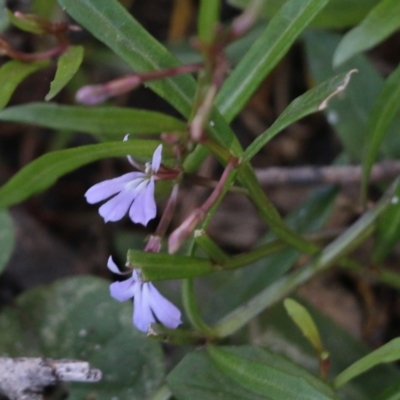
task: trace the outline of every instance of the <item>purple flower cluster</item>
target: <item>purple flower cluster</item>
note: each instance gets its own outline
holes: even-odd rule
[[[153,155],[151,164],[147,162],[145,172],[133,172],[125,174],[117,178],[110,179],[99,183],[91,187],[85,194],[86,199],[88,203],[93,204],[108,199],[110,199],[99,208],[99,214],[103,217],[105,222],[113,222],[121,220],[128,212],[131,220],[135,223],[139,223],[146,226],[148,222],[156,216],[156,205],[154,197],[154,188],[155,190],[154,176],[158,171],[161,164],[162,154],[162,145],[159,145]]]
[[[156,216],[156,205],[154,197],[155,185],[155,177],[160,167],[162,159],[162,145],[159,145],[153,155],[151,163],[147,163],[144,172],[133,172],[125,174],[119,177],[101,182],[91,187],[85,194],[87,202],[92,204],[107,200],[99,209],[99,214],[103,217],[105,222],[120,220],[128,213],[131,220],[135,223],[139,223],[145,226]],[[142,282],[139,271],[133,270],[132,276],[125,281],[112,283],[110,287],[110,293],[112,297],[121,302],[133,298],[134,302],[133,323],[140,331],[147,332],[151,324],[159,321],[168,328],[174,329],[181,324],[181,314],[178,308],[161,295],[151,282]],[[110,256],[107,264],[108,268],[116,274],[122,274]],[[128,157],[129,161],[134,164],[133,160]],[[153,244],[148,250],[153,249]]]

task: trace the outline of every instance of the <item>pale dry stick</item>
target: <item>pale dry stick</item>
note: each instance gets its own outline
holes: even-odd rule
[[[101,371],[96,369],[91,369],[89,363],[78,360],[70,360],[64,359],[56,360],[44,358],[8,358],[0,357],[0,393],[6,396],[11,400],[43,400],[43,390],[50,385],[55,385],[59,383],[72,381],[77,382],[98,382],[101,378]]]
[[[362,167],[358,165],[356,166],[334,166],[322,167],[318,166],[300,167],[276,167],[261,169],[255,169],[256,176],[261,186],[268,187],[282,185],[289,185],[293,186],[308,185],[329,184],[348,185],[360,183],[362,174]],[[369,182],[373,183],[391,180],[400,175],[400,161],[383,161],[374,165],[372,169]]]

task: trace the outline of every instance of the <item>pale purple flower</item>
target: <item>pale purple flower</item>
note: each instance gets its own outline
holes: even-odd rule
[[[88,203],[93,204],[108,199],[99,209],[99,214],[103,217],[105,222],[112,221],[117,221],[123,218],[129,212],[130,219],[135,223],[139,223],[146,226],[148,222],[156,216],[156,205],[154,197],[154,191],[155,187],[154,176],[158,171],[161,164],[162,154],[162,145],[159,145],[153,155],[151,163],[146,163],[146,167],[145,172],[133,172],[125,174],[117,178],[109,179],[94,185],[84,194]]]
[[[134,298],[133,324],[141,331],[148,332],[150,325],[157,321],[161,322],[164,326],[170,329],[176,329],[182,323],[181,318],[181,312],[177,307],[164,297],[160,293],[151,282],[143,282],[137,270],[134,270],[131,277],[125,281],[115,282],[110,285],[110,295],[117,300],[122,302]],[[108,268],[115,274],[123,275],[118,268],[110,256],[107,263]]]

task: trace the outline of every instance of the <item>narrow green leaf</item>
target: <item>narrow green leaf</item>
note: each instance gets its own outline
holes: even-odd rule
[[[346,72],[353,68],[357,69],[358,73],[354,75],[343,97],[330,100],[326,112],[327,120],[338,135],[345,150],[352,161],[360,162],[362,158],[361,148],[366,148],[369,139],[366,127],[374,104],[382,89],[384,80],[373,65],[361,54],[355,56],[352,60],[333,70],[332,65],[332,55],[340,41],[341,36],[330,32],[322,31],[312,31],[304,34],[308,63],[313,80],[318,83],[330,78],[338,73]],[[380,148],[379,156],[395,158],[400,157],[400,137],[397,126],[400,122],[400,115],[396,117]]]
[[[380,264],[392,250],[400,238],[400,188],[397,188],[390,204],[381,217],[378,222],[377,237],[374,245],[372,259],[375,264]]]
[[[7,62],[1,66],[0,71],[0,109],[2,109],[6,106],[10,99],[16,88],[20,83],[23,80],[28,76],[33,73],[48,66],[50,61],[39,61],[28,63],[13,60]]]
[[[342,234],[333,241],[321,251],[321,253],[305,266],[278,280],[251,299],[224,317],[214,328],[220,337],[225,337],[236,331],[264,310],[277,302],[318,273],[325,271],[341,258],[345,256],[352,250],[362,243],[372,233],[376,226],[377,220],[388,207],[395,191],[399,184],[398,179],[385,193],[374,209],[368,211]]]
[[[185,256],[146,252],[130,249],[128,252],[128,261],[131,267],[140,269],[144,280],[148,281],[189,278],[206,275],[216,271],[218,269],[209,260]]]
[[[258,336],[260,345],[267,348],[272,348],[283,357],[296,358],[296,363],[314,372],[317,366],[313,350],[303,336],[299,335],[292,323],[287,317],[286,311],[281,302],[261,315],[257,320],[258,332],[266,333]],[[349,328],[340,327],[329,317],[308,304],[307,307],[318,327],[325,346],[333,356],[330,358],[329,373],[330,377],[334,377],[352,363],[370,353],[372,349],[353,334],[349,332]],[[340,398],[350,400],[377,400],[384,390],[400,380],[400,369],[393,364],[381,364],[340,388]],[[351,311],[347,317],[352,318]]]
[[[360,24],[346,33],[335,52],[333,60],[334,65],[339,65],[346,61],[355,55],[373,47],[385,39],[391,34],[400,28],[400,2],[397,0],[382,0],[374,7]]]
[[[206,311],[206,315],[209,320],[215,322],[234,309],[245,303],[288,272],[293,266],[300,254],[299,250],[289,247],[277,254],[264,258],[245,268],[238,269],[228,276],[224,278],[223,284],[213,297],[211,295]],[[332,187],[325,187],[314,191],[305,202],[286,217],[285,221],[291,229],[299,233],[311,232],[320,230],[330,216],[332,212],[337,194],[337,190]],[[268,233],[262,240],[262,244],[271,242],[277,237],[272,233]],[[235,292],[235,296],[231,295]]]
[[[198,38],[202,43],[206,44],[210,44],[213,42],[216,32],[216,28],[219,20],[219,16],[221,5],[221,0],[201,0],[200,5],[198,23]]]
[[[339,388],[354,378],[377,365],[383,363],[388,363],[396,361],[400,359],[400,337],[392,340],[378,349],[373,351],[369,354],[355,362],[337,376],[333,382],[335,388]]]
[[[388,130],[400,108],[400,64],[391,75],[387,79],[372,109],[367,125],[368,136],[369,140],[363,162],[362,191],[363,198],[365,199],[367,194],[367,187],[370,173],[372,166],[375,161],[380,147],[388,131]]]
[[[212,346],[208,346],[207,350],[210,357],[220,371],[228,377],[250,391],[263,396],[272,400],[292,399],[301,400],[313,400],[334,399],[335,397],[328,387],[323,391],[319,391],[320,387],[317,388],[315,383],[302,377],[285,371],[278,367],[250,360],[236,355],[222,348]]]
[[[41,35],[45,33],[45,31],[42,25],[39,20],[39,17],[36,17],[30,14],[25,15],[21,18],[16,17],[13,12],[7,9],[7,17],[11,24],[24,31],[35,34]]]
[[[270,140],[289,125],[303,117],[312,113],[323,110],[327,107],[328,101],[333,97],[345,90],[350,80],[351,74],[357,71],[351,70],[350,72],[339,75],[320,84],[294,100],[282,113],[273,124],[273,125],[253,141],[251,145],[246,150],[244,155],[246,159],[250,159]]]
[[[177,59],[168,52],[165,47],[150,35],[128,12],[117,0],[58,0],[60,4],[75,20],[86,28],[98,39],[104,43],[125,61],[133,69],[138,72],[154,71],[163,68],[175,67],[179,65]],[[195,90],[195,83],[193,78],[188,74],[166,79],[149,82],[148,86],[163,98],[170,102],[173,106],[185,116],[189,115]]]
[[[34,194],[43,191],[56,182],[58,178],[88,163],[104,158],[122,156],[130,154],[134,157],[151,157],[159,142],[150,140],[134,140],[136,141],[116,142],[111,142],[85,146],[48,153],[31,162],[15,175],[0,188],[0,208],[4,208],[9,207],[23,201]],[[167,153],[165,148],[163,154]]]
[[[270,22],[265,31],[258,39],[239,63],[223,85],[217,97],[216,102],[217,107],[227,120],[230,121],[237,115],[264,79],[284,56],[296,39],[312,20],[323,8],[327,4],[328,0],[288,0]]]
[[[32,3],[32,9],[33,13],[45,18],[50,19],[53,17],[53,13],[57,2],[56,0],[33,0]]]
[[[10,107],[0,112],[0,121],[7,121],[32,124],[54,129],[66,130],[70,130],[89,133],[97,135],[105,135],[106,137],[121,138],[127,133],[134,135],[149,134],[154,133],[182,131],[186,130],[186,124],[170,116],[156,112],[117,107],[94,107],[58,105],[53,103],[32,103],[25,105]]]
[[[398,382],[393,385],[389,387],[379,396],[377,400],[400,400],[400,382]]]
[[[330,0],[328,4],[315,18],[309,26],[321,28],[341,28],[352,27],[361,21],[367,14],[380,0]],[[270,18],[275,15],[282,3],[282,0],[268,0],[264,2],[264,6],[260,13],[265,17]],[[252,0],[228,0],[229,3],[235,6],[242,8],[246,7],[250,2]]]
[[[73,18],[87,29],[96,37],[104,43],[125,61],[133,69],[138,72],[150,71],[179,66],[178,60],[171,54],[138,23],[123,7],[117,0],[58,0],[60,4]],[[194,78],[187,74],[165,79],[149,82],[147,86],[175,107],[184,117],[189,117],[196,87]],[[209,130],[210,136],[215,139],[225,147],[231,150],[235,156],[241,156],[241,148],[234,133],[218,112],[215,110],[211,113]]]
[[[2,32],[8,27],[9,23],[7,15],[7,11],[5,2],[7,1],[3,0],[0,0],[0,32]]]
[[[284,301],[284,306],[287,312],[296,325],[297,325],[302,332],[304,336],[308,339],[319,355],[321,355],[324,351],[322,343],[317,326],[315,324],[310,314],[305,307],[296,301],[289,298]]]
[[[7,263],[14,247],[14,241],[15,243],[14,234],[14,229],[12,219],[8,211],[2,209],[0,212],[0,275]]]
[[[81,46],[69,46],[67,50],[58,58],[56,75],[54,79],[51,83],[50,90],[48,94],[46,95],[45,100],[48,101],[58,94],[68,83],[72,78],[78,70],[82,62],[84,54],[84,48]]]

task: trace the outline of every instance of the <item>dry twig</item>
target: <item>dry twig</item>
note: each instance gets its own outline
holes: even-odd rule
[[[101,378],[101,371],[96,369],[91,369],[88,362],[76,360],[57,360],[42,358],[0,358],[0,393],[4,394],[11,400],[43,400],[43,390],[50,385],[55,385],[62,382],[74,381],[85,382],[98,382]]]

